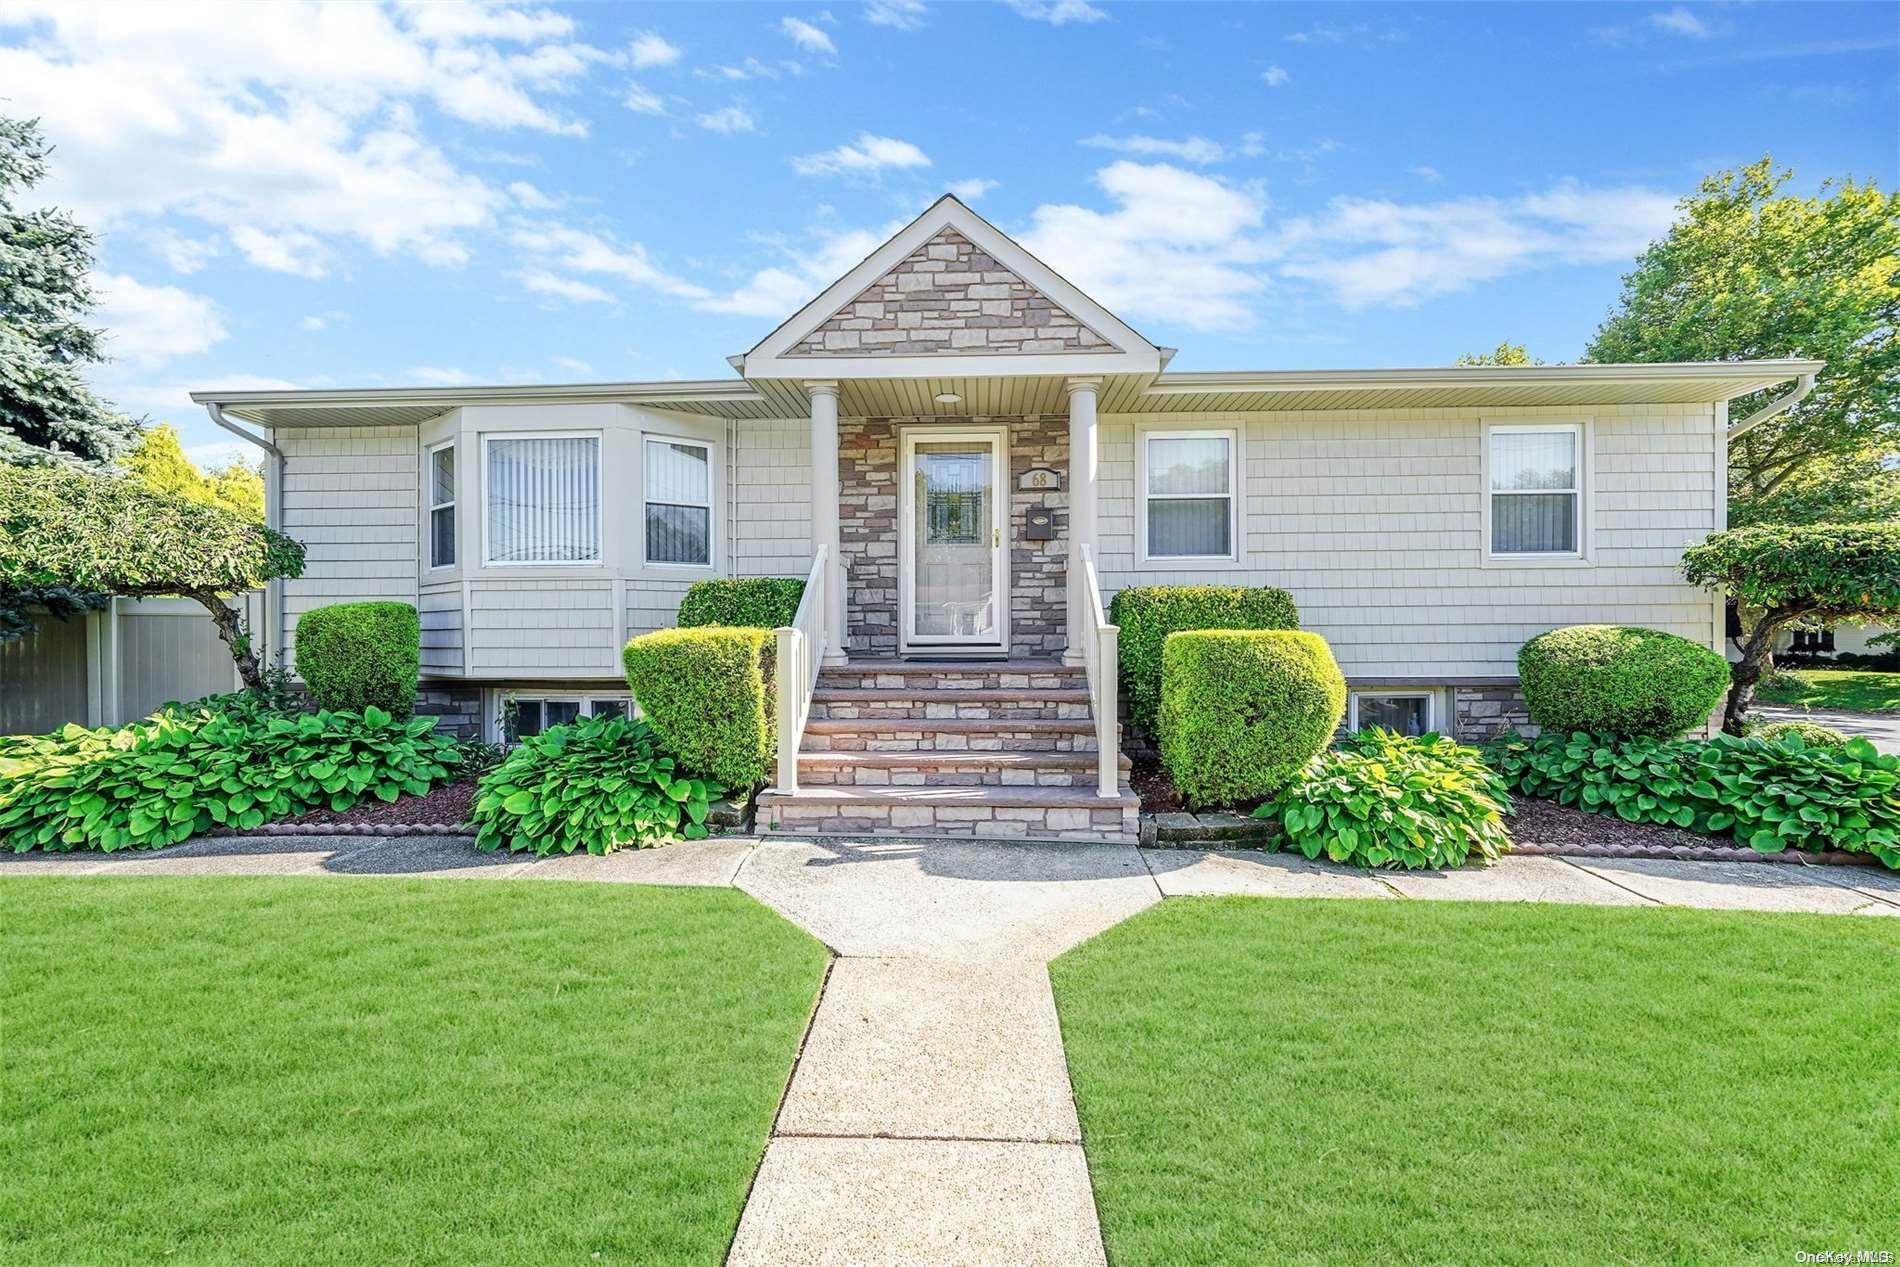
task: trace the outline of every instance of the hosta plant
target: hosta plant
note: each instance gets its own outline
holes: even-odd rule
[[[1502,816],[1510,804],[1501,780],[1484,763],[1478,750],[1433,733],[1413,738],[1373,728],[1348,737],[1336,748],[1316,755],[1300,775],[1254,813],[1282,826],[1281,847],[1358,865],[1413,868],[1462,865],[1473,853],[1489,862],[1511,847]]]
[[[453,739],[435,732],[429,719],[399,720],[380,709],[285,716],[249,708],[191,710],[170,705],[153,717],[116,729],[70,725],[50,735],[0,738],[0,842],[17,851],[163,847],[217,826],[247,830],[273,820],[318,808],[345,811],[367,796],[390,802],[405,794],[420,795],[450,778],[458,760]]]
[[[676,838],[704,838],[710,803],[722,790],[708,781],[676,775],[673,758],[664,754],[651,727],[643,721],[601,716],[554,727],[522,740],[501,764],[481,779],[473,811],[478,848],[534,852],[540,855],[581,851],[602,855],[619,848],[653,846]]]
[[[1493,744],[1486,755],[1514,791],[1630,821],[1672,825],[1710,834],[1726,834],[1763,853],[1830,848],[1873,854],[1890,867],[1900,868],[1900,757],[1880,754],[1865,738],[1854,738],[1837,748],[1807,744],[1798,734],[1769,740],[1721,735],[1709,740],[1623,740],[1580,734],[1546,734],[1532,740],[1508,736]]]

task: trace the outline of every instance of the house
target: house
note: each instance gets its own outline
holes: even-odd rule
[[[267,640],[283,648],[300,612],[331,602],[374,598],[411,600],[422,610],[424,707],[458,730],[497,737],[628,705],[617,652],[628,636],[670,624],[685,588],[703,577],[811,574],[810,602],[781,647],[786,754],[766,820],[783,827],[1097,835],[1133,832],[1133,809],[1115,766],[1112,653],[1102,600],[1131,584],[1218,582],[1286,587],[1307,627],[1328,638],[1351,684],[1350,722],[1481,736],[1526,717],[1514,682],[1517,647],[1549,627],[1589,621],[1647,625],[1721,647],[1722,603],[1679,577],[1681,550],[1724,526],[1727,399],[1813,375],[1816,361],[1319,371],[1168,372],[1174,350],[1156,346],[957,200],[946,196],[732,363],[733,376],[709,381],[414,389],[194,392],[218,422],[265,445],[271,521],[308,545],[306,574],[268,593]]]

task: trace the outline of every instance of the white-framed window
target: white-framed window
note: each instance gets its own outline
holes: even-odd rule
[[[535,433],[483,436],[484,563],[491,566],[599,564],[601,556],[600,441],[599,434]]]
[[[1494,557],[1582,557],[1584,533],[1584,429],[1579,423],[1490,425],[1486,432],[1488,484],[1488,553]]]
[[[626,717],[633,713],[630,693],[600,692],[546,691],[525,688],[519,691],[496,691],[492,733],[504,744],[515,744],[522,738],[539,734],[552,727],[573,722],[583,717],[613,716]]]
[[[456,562],[456,449],[453,440],[431,447],[427,453],[427,472],[430,527],[430,568],[451,568]]]
[[[1348,730],[1353,731],[1376,727],[1411,736],[1426,734],[1434,729],[1434,695],[1427,691],[1350,692]]]
[[[643,439],[644,537],[645,562],[657,565],[702,567],[711,566],[713,525],[713,448],[709,442],[651,435]]]
[[[1143,497],[1140,515],[1144,559],[1152,560],[1232,559],[1236,557],[1238,434],[1230,430],[1140,431],[1137,481]]]

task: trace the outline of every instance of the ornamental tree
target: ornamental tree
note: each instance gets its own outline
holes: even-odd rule
[[[1724,591],[1739,604],[1747,631],[1724,716],[1724,732],[1740,736],[1756,686],[1770,663],[1776,634],[1797,623],[1888,622],[1900,617],[1900,522],[1802,525],[1764,525],[1721,532],[1684,552],[1683,574],[1692,582]]]
[[[222,508],[152,491],[126,478],[94,474],[71,465],[0,466],[0,607],[14,593],[55,589],[136,597],[176,596],[194,599],[208,610],[247,688],[262,689],[262,674],[240,615],[226,597],[302,571],[305,553],[300,543]]]

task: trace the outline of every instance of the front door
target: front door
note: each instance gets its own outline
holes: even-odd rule
[[[1002,649],[1006,640],[1007,596],[1005,543],[1007,515],[1002,474],[1006,470],[1005,433],[999,429],[906,430],[901,446],[900,547],[900,600],[904,649]]]

